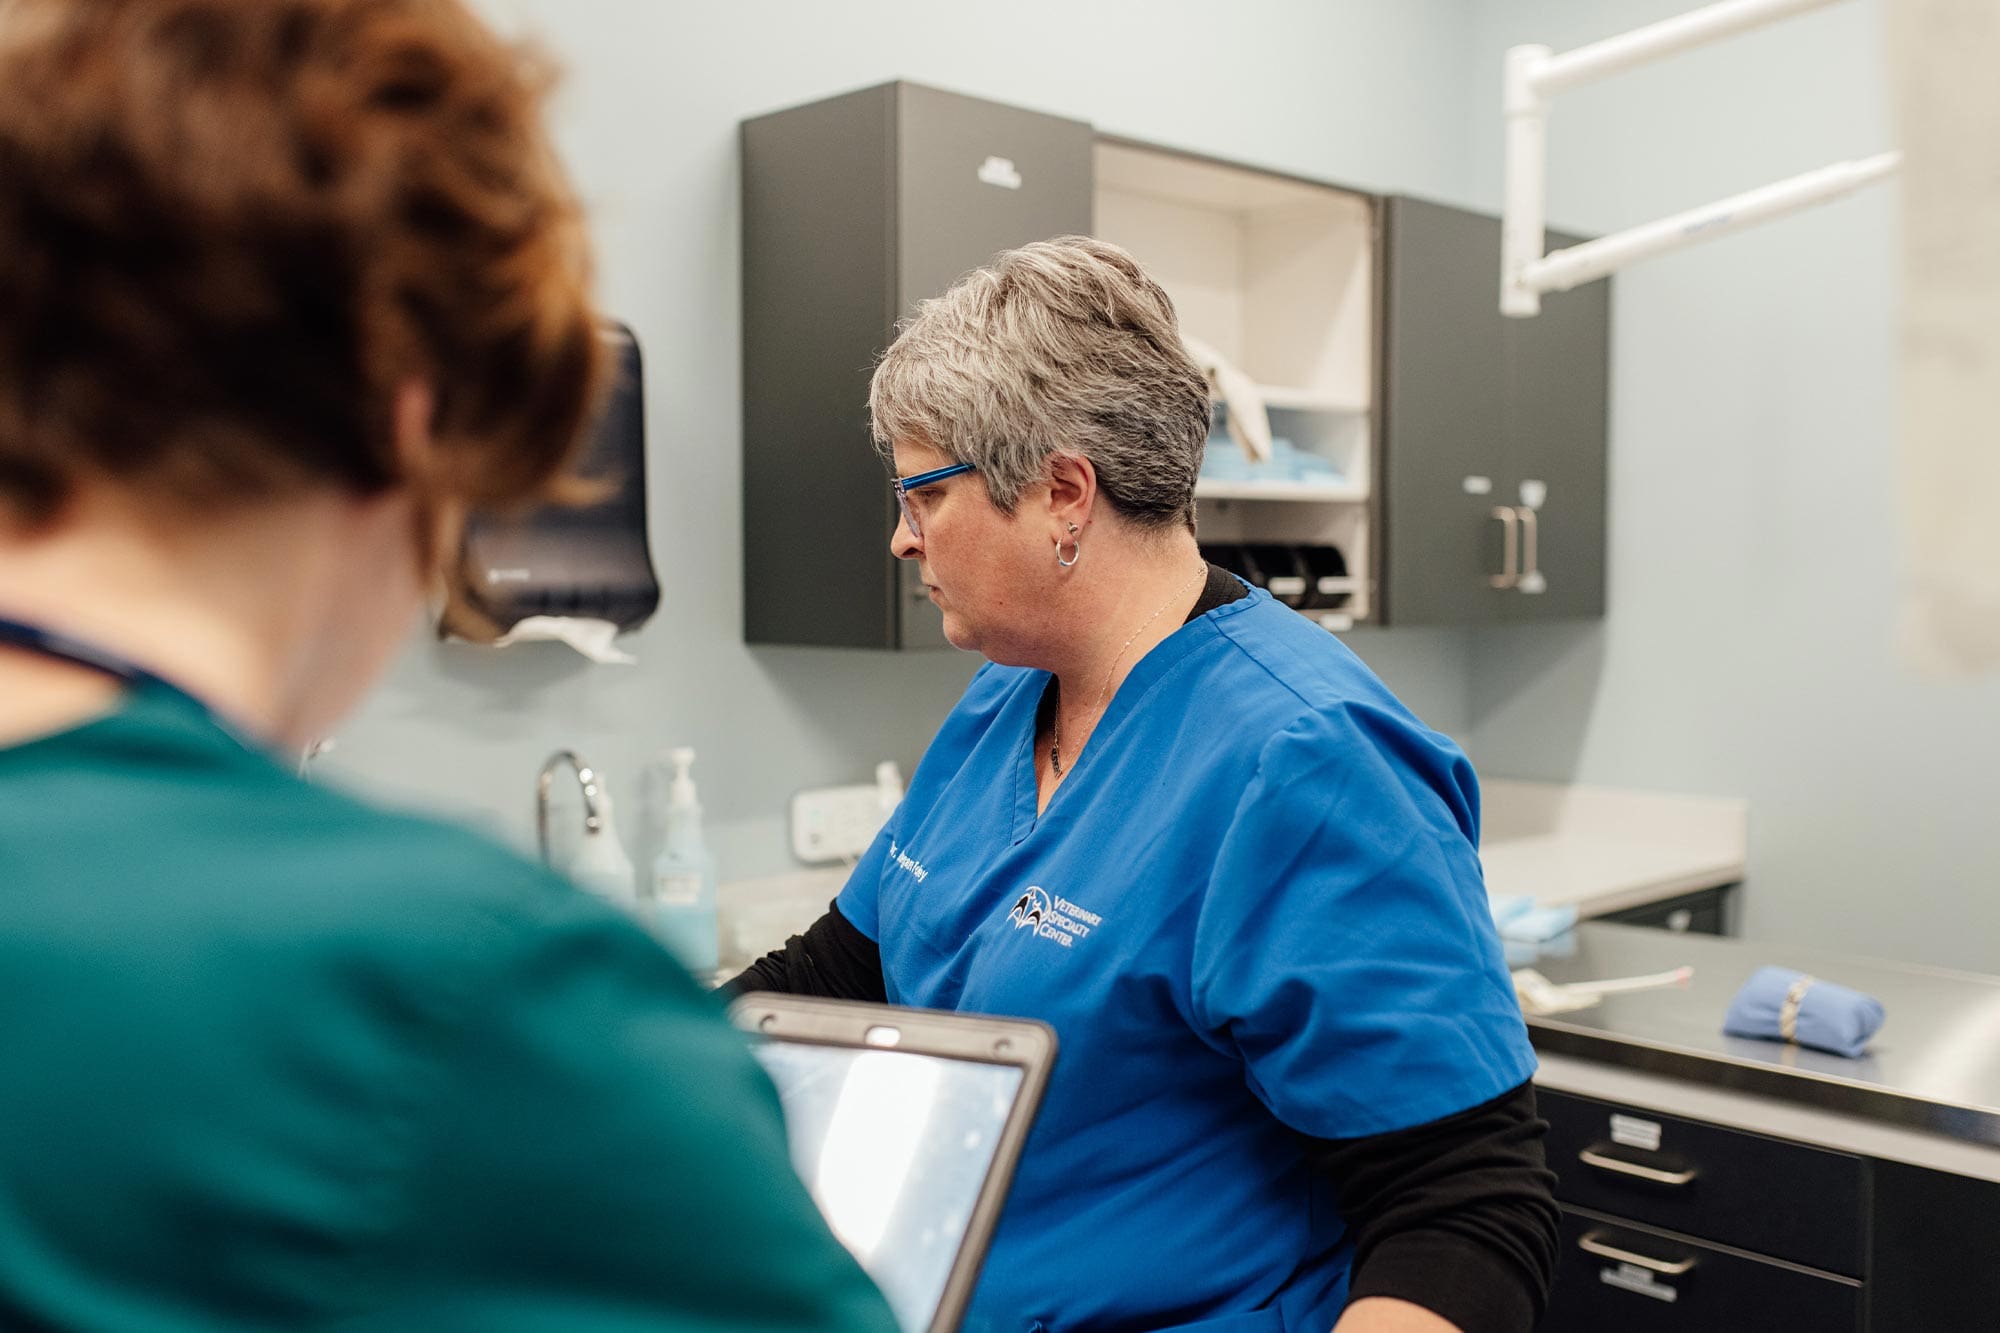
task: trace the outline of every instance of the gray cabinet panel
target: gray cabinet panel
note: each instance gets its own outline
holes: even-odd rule
[[[1092,213],[1092,130],[1088,124],[908,84],[898,85],[896,266],[898,275],[898,318],[909,317],[921,301],[940,295],[962,276],[1002,251],[1034,240],[1089,231]],[[912,563],[900,571],[900,646],[906,648],[945,646],[941,614],[928,597]]]
[[[885,470],[870,445],[866,405],[869,376],[898,319],[1000,250],[1058,234],[1088,232],[1091,222],[1091,133],[1086,124],[902,83],[893,83],[755,118],[742,127],[745,637],[750,643],[879,647],[942,646],[941,620],[913,575],[888,552],[896,516]],[[1020,188],[980,179],[988,157],[1010,160]]]
[[[1504,600],[1487,582],[1500,568],[1499,523],[1491,518],[1505,455],[1506,376],[1498,350],[1503,318],[1497,310],[1498,228],[1492,219],[1420,200],[1394,196],[1385,203],[1381,410],[1384,468],[1382,615],[1388,624],[1478,624],[1498,619]],[[1467,494],[1466,477],[1485,476],[1496,484],[1492,495]]]
[[[1510,484],[1507,503],[1520,501],[1519,483],[1535,479],[1547,485],[1547,497],[1538,514],[1538,565],[1547,582],[1544,593],[1508,599],[1507,619],[1569,619],[1604,615],[1605,591],[1609,283],[1602,281],[1543,297],[1542,313],[1533,319],[1505,320],[1511,391],[1509,395]],[[1584,238],[1550,233],[1551,249],[1576,243]]]
[[[1602,615],[1604,576],[1609,289],[1604,282],[1548,297],[1540,317],[1512,320],[1498,313],[1499,221],[1494,217],[1396,196],[1386,201],[1383,298],[1384,618],[1388,624],[1483,624]],[[1533,518],[1535,561],[1547,584],[1540,594],[1492,586],[1502,568],[1505,525],[1492,511],[1523,506],[1523,481],[1543,482],[1547,494]],[[1467,493],[1468,476],[1491,481],[1490,494]],[[1525,566],[1528,533],[1523,519],[1517,551]],[[1557,246],[1579,238],[1551,235]]]
[[[900,84],[898,255],[902,315],[910,314],[918,301],[942,294],[961,276],[1003,250],[1059,235],[1088,233],[1093,217],[1093,132],[1088,123],[1000,105],[916,85]]]
[[[1873,1162],[1875,1209],[1869,1288],[1870,1333],[1935,1333],[1939,1330],[1991,1329],[2000,1319],[2000,1266],[1993,1263],[1993,1238],[2000,1229],[2000,1184],[1943,1173],[1895,1162]]]
[[[885,553],[896,510],[879,463],[871,456],[865,402],[868,357],[885,342],[896,315],[887,237],[893,207],[893,89],[880,87],[746,121],[742,127],[743,335],[743,460],[745,637],[751,643],[878,646],[894,643],[897,622],[896,584]]]

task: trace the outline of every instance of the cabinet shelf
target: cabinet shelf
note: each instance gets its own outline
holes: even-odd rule
[[[1271,439],[1330,465],[1332,470],[1300,475],[1288,466],[1223,469],[1196,482],[1203,544],[1337,547],[1354,579],[1336,622],[1371,621],[1379,498],[1374,457],[1377,330],[1377,200],[1356,191],[1134,142],[1104,138],[1094,150],[1095,233],[1130,250],[1171,296],[1181,327],[1252,381],[1268,413]]]
[[[1200,479],[1194,491],[1197,499],[1321,503],[1365,503],[1369,498],[1369,487],[1349,482],[1310,482]]]
[[[1365,415],[1370,409],[1366,403],[1354,401],[1345,395],[1326,391],[1277,385],[1258,385],[1258,390],[1268,410],[1304,411],[1353,416]]]

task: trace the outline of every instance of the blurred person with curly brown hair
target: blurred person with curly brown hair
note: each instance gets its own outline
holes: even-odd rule
[[[138,1332],[316,1326],[362,1329],[888,1329],[889,1311],[827,1230],[789,1166],[775,1094],[711,1004],[648,935],[602,904],[472,834],[382,811],[297,780],[283,761],[365,692],[413,621],[466,506],[525,503],[558,493],[605,376],[581,220],[538,123],[545,75],[451,0],[0,0],[0,1006],[9,1036],[0,1075],[0,1326]]]

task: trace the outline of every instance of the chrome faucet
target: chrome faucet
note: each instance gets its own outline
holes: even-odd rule
[[[550,864],[550,853],[548,823],[548,803],[551,786],[556,769],[565,762],[574,770],[581,789],[584,806],[584,824],[586,832],[595,833],[603,826],[598,800],[600,789],[595,771],[572,750],[560,750],[551,755],[541,768],[537,781],[536,798],[536,827],[539,853],[544,865]]]

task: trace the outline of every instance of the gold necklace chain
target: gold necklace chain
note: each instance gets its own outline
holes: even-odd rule
[[[1134,641],[1191,587],[1198,579],[1206,574],[1207,566],[1203,564],[1197,568],[1195,575],[1177,589],[1118,649],[1107,672],[1098,697],[1093,705],[1093,712],[1100,710],[1104,704],[1119,662]],[[1065,774],[1060,755],[1061,749],[1060,724],[1061,712],[1058,679],[1057,686],[1057,698],[1052,727],[1051,765],[1054,776],[1059,778]]]

